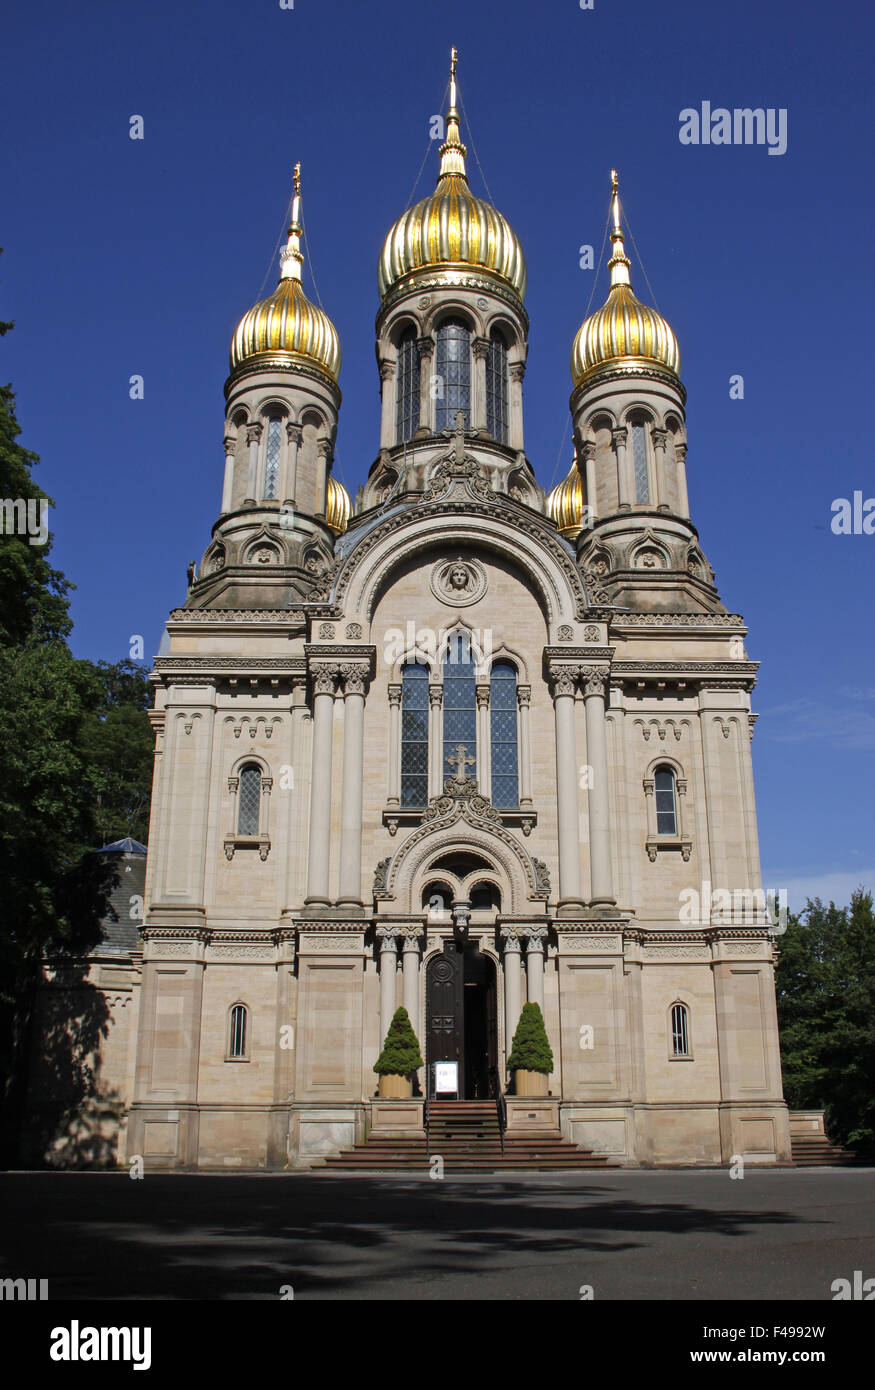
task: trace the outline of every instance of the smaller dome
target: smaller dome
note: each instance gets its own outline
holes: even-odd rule
[[[352,504],[348,493],[341,483],[330,474],[328,480],[325,514],[326,521],[329,527],[338,534],[346,529],[352,514]]]
[[[339,375],[341,356],[337,331],[328,316],[308,299],[303,290],[301,279],[302,255],[300,251],[300,238],[303,230],[300,221],[300,164],[295,165],[294,194],[287,246],[281,254],[280,281],[274,293],[248,310],[238,324],[231,343],[230,364],[232,373],[244,363],[257,363],[259,358],[283,360],[317,368],[336,383]]]
[[[616,171],[612,171],[612,205],[613,225],[611,236],[613,251],[609,264],[611,284],[607,302],[583,322],[574,340],[571,359],[571,372],[575,389],[601,368],[617,365],[644,368],[655,365],[679,377],[680,353],[676,336],[668,323],[657,310],[640,302],[632,290],[629,278],[629,260],[625,253],[620,221]]]
[[[561,534],[572,540],[576,538],[582,529],[583,508],[584,504],[582,483],[579,471],[575,460],[568,475],[549,493],[547,500],[547,513],[559,528]]]

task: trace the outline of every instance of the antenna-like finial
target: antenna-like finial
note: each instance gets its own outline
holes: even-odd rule
[[[466,178],[465,157],[467,149],[461,144],[459,125],[459,113],[457,107],[457,92],[456,75],[458,59],[458,49],[453,45],[451,52],[449,95],[449,108],[447,114],[446,138],[440,150],[441,158],[440,177],[454,175]]]
[[[611,201],[612,223],[611,238],[613,249],[608,265],[611,275],[611,287],[630,284],[629,273],[630,262],[625,253],[623,232],[621,227],[618,188],[618,175],[616,169],[611,169]]]
[[[300,250],[300,239],[302,232],[300,217],[301,189],[301,166],[299,161],[294,164],[293,177],[293,194],[290,225],[287,233],[288,239],[287,244],[280,256],[280,279],[292,279],[301,280],[301,267],[303,263],[303,257]]]

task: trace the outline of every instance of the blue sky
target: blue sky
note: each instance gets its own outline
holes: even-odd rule
[[[17,320],[0,349],[0,376],[16,387],[23,443],[42,455],[37,480],[55,498],[53,560],[75,582],[73,650],[113,661],[128,655],[130,634],[143,634],[148,658],[156,649],[168,610],[184,601],[186,563],[203,552],[221,498],[223,399],[228,343],[237,318],[273,283],[294,160],[303,161],[305,216],[319,294],[341,337],[344,359],[336,470],[353,492],[377,453],[379,384],[373,346],[377,258],[385,231],[407,203],[446,84],[449,44],[458,44],[472,187],[483,192],[471,135],[495,200],[521,237],[528,259],[531,330],[525,400],[527,452],[544,487],[568,470],[569,351],[592,290],[593,273],[579,269],[579,246],[602,243],[611,165],[620,169],[622,201],[659,306],[679,336],[687,398],[691,511],[726,605],[748,619],[750,656],[763,661],[754,752],[763,863],[767,885],[844,899],[857,882],[875,886],[871,773],[875,751],[875,688],[871,595],[875,536],[831,534],[831,501],[875,493],[871,423],[873,205],[871,58],[875,21],[863,7],[742,0],[732,6],[600,0],[584,12],[577,1],[296,0],[288,11],[275,0],[127,6],[47,2],[6,16],[4,42],[0,317]],[[771,157],[764,146],[682,146],[679,113],[701,105],[787,109],[788,151]],[[432,187],[438,158],[433,145],[416,195]],[[131,374],[144,375],[144,400],[129,400]],[[145,140],[129,140],[131,115],[144,116]],[[744,376],[744,400],[729,399],[731,375]],[[633,252],[633,286],[651,298]]]

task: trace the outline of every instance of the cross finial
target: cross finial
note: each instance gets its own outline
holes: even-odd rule
[[[455,78],[456,74],[458,57],[458,51],[456,47],[452,45],[451,50],[451,77]]]
[[[293,185],[295,195],[300,196],[301,190],[301,166],[300,161],[295,163],[293,174]]]
[[[468,766],[474,767],[476,761],[476,757],[468,757],[466,745],[458,744],[455,756],[449,755],[446,759],[447,764],[454,769],[456,777],[460,780],[464,780],[466,776]]]

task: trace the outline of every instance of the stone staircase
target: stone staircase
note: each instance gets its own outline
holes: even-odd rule
[[[849,1166],[862,1162],[852,1151],[833,1145],[824,1134],[800,1135],[794,1133],[791,1137],[791,1155],[794,1166]]]
[[[543,1134],[505,1133],[503,1154],[499,1124],[494,1101],[432,1101],[430,1109],[430,1160],[424,1138],[388,1138],[371,1134],[365,1144],[327,1159],[321,1171],[342,1172],[428,1172],[433,1159],[439,1155],[444,1161],[444,1172],[453,1174],[516,1171],[576,1171],[609,1167],[609,1159],[568,1142],[558,1130]]]

